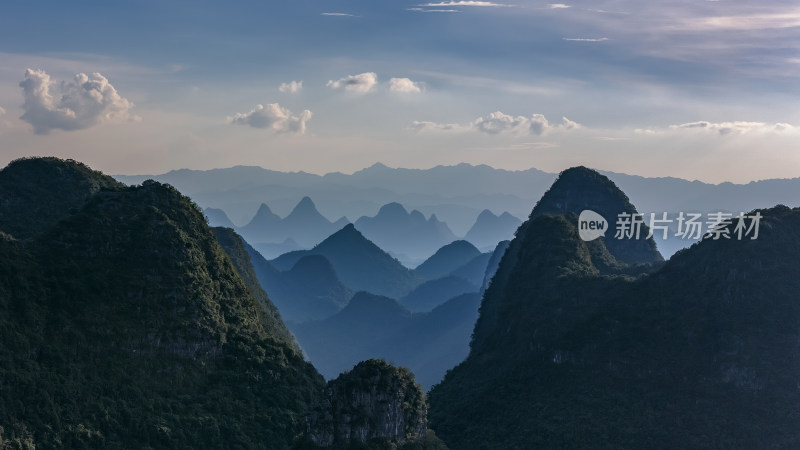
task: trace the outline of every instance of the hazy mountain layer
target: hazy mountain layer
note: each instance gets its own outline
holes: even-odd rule
[[[521,225],[522,221],[507,212],[497,215],[493,214],[490,210],[486,209],[479,214],[474,223],[463,238],[483,250],[489,248],[493,249],[500,241],[512,239],[515,231]]]
[[[432,214],[427,220],[423,214],[415,210],[408,212],[400,203],[390,203],[382,207],[374,217],[363,216],[355,221],[355,227],[370,240],[383,249],[412,266],[414,261],[423,260],[433,254],[438,248],[455,240],[455,236],[446,224]]]
[[[324,320],[293,325],[293,331],[312,362],[325,377],[330,379],[362,360],[370,358],[381,358],[410,368],[418,380],[426,389],[441,380],[445,372],[463,360],[468,352],[469,337],[475,323],[480,297],[476,294],[462,295],[444,302],[428,313],[413,314],[393,299],[361,292],[356,294],[350,302],[342,311]]]
[[[345,286],[355,291],[365,291],[376,294],[397,298],[408,293],[423,281],[420,277],[366,238],[351,224],[338,231],[310,250],[291,252],[271,261],[278,270],[285,271],[291,269],[303,257],[309,255],[322,255],[331,263],[338,277]]]

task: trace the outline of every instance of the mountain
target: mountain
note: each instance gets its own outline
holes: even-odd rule
[[[425,282],[417,287],[408,294],[400,298],[398,302],[412,312],[425,312],[433,309],[448,300],[462,294],[478,292],[479,287],[462,278],[454,276],[448,276]]]
[[[359,363],[351,370],[344,373],[327,384],[324,400],[317,403],[308,418],[307,446],[315,448],[397,448],[401,450],[424,449],[446,449],[442,442],[427,430],[427,404],[424,392],[407,368],[393,366],[382,360],[370,359]]]
[[[262,285],[271,292],[276,304],[288,322],[299,323],[326,318],[331,316],[343,308],[353,296],[353,292],[341,283],[331,263],[322,255],[311,254],[301,257],[290,270],[283,272],[273,272],[269,275],[259,278]],[[262,262],[269,264],[266,260]]]
[[[80,163],[73,161],[62,161],[56,158],[29,158],[15,161],[3,170],[0,182],[0,229],[18,239],[24,239],[36,236],[53,226],[61,219],[82,206],[94,195],[103,190],[117,190],[125,186],[113,179]]]
[[[286,340],[285,327],[260,304],[216,239],[197,206],[173,188],[151,181],[129,188],[74,161],[45,158],[13,161],[0,172],[2,222],[0,229],[0,426],[4,445],[32,448],[180,448],[225,447],[235,440],[241,447],[287,448],[301,430],[304,413],[323,387],[323,379]]]
[[[255,215],[247,224],[238,230],[244,236],[249,236],[250,239],[257,242],[268,241],[273,242],[273,235],[279,233],[277,229],[282,220],[278,215],[274,214],[267,204],[261,203]]]
[[[639,213],[627,197],[611,180],[595,171],[584,167],[575,167],[562,172],[551,187],[538,202],[531,213],[531,217],[547,214],[563,214],[572,213],[578,216],[584,209],[596,212],[611,224],[615,224],[620,214],[633,215]],[[639,237],[635,235],[617,239],[607,232],[603,242],[611,254],[619,261],[626,264],[662,262],[663,258],[658,252],[654,240],[646,238],[650,228],[643,224]]]
[[[505,212],[498,216],[494,214],[488,209],[484,209],[478,216],[472,226],[463,238],[481,249],[494,248],[498,242],[511,239],[522,221],[509,213]]]
[[[302,247],[289,237],[280,243],[257,243],[253,245],[256,250],[267,259],[273,259],[278,257],[283,254],[299,250],[302,250]]]
[[[284,342],[298,352],[301,352],[292,335],[282,319],[278,308],[270,299],[262,287],[257,277],[245,241],[230,228],[216,227],[212,231],[218,242],[233,264],[252,297],[258,302],[261,307],[262,316],[261,321],[268,329],[273,330],[273,336]]]
[[[496,169],[483,165],[462,164],[421,169],[390,168],[380,163],[351,174],[331,173],[322,176],[305,173],[278,172],[256,167],[237,167],[204,171],[183,169],[160,175],[117,176],[118,180],[128,183],[139,183],[150,178],[173,185],[203,206],[224,209],[236,223],[246,222],[261,203],[267,202],[284,216],[303,196],[310,196],[319,202],[322,214],[328,217],[350,217],[373,216],[383,204],[397,202],[426,215],[435,214],[461,237],[473,224],[482,210],[505,211],[516,217],[526,217],[531,208],[558,176],[534,169],[514,171]],[[726,211],[735,213],[777,203],[800,207],[800,178],[763,180],[742,184],[725,183],[713,184],[667,177],[651,178],[612,172],[601,172],[628,194],[641,212],[703,212]],[[657,243],[671,254],[677,246],[689,246],[691,241],[665,242],[659,239]],[[477,245],[484,251],[489,247]]]
[[[456,240],[438,249],[435,253],[414,269],[416,273],[428,280],[440,278],[449,274],[458,269],[480,255],[480,251],[472,244],[464,240]]]
[[[426,219],[424,215],[415,209],[409,213],[400,203],[389,203],[380,208],[376,216],[372,217],[362,216],[355,223],[356,228],[372,241],[390,253],[407,262],[424,259],[431,255],[436,249],[455,240],[455,236],[446,224],[433,215]]]
[[[485,274],[482,282],[480,291],[481,293],[485,292],[492,280],[499,267],[501,261],[505,253],[509,246],[511,241],[502,241],[496,245],[495,249],[491,254],[490,258],[487,264]]]
[[[480,296],[474,293],[462,295],[449,300],[427,313],[413,314],[393,299],[359,291],[347,306],[338,313],[324,320],[292,325],[292,330],[313,364],[328,380],[360,361],[369,358],[381,358],[409,368],[425,389],[440,381],[446,372],[465,358],[468,352],[469,337],[478,315]]]
[[[461,278],[468,281],[474,285],[480,287],[483,283],[490,260],[492,256],[492,252],[489,252],[480,254],[462,266],[451,272],[450,275]]]
[[[213,227],[235,228],[235,226],[230,220],[227,215],[223,210],[214,208],[204,208],[203,212],[207,219],[208,224]]]
[[[421,278],[362,235],[353,225],[349,224],[326,239],[312,249],[287,253],[271,262],[279,270],[289,270],[303,257],[309,255],[322,255],[332,264],[336,273],[343,284],[354,291],[363,291],[396,298],[406,294],[423,281]]]
[[[468,358],[429,393],[431,427],[452,448],[791,448],[800,438],[797,379],[800,363],[795,357],[800,339],[800,309],[794,293],[800,286],[800,264],[795,256],[800,250],[800,208],[779,207],[751,212],[761,216],[759,236],[736,239],[736,222],[724,227],[733,238],[706,239],[661,264],[639,241],[622,239],[612,253],[606,237],[587,242],[579,238],[578,216],[569,210],[560,214],[532,214],[510,245],[493,280],[484,295]],[[582,183],[594,179],[595,192],[606,192],[586,206],[598,212],[622,197],[603,181],[580,168]],[[560,199],[583,208],[583,200],[559,193]],[[572,193],[583,196],[589,190],[569,188]],[[617,260],[613,253],[629,258],[630,264]],[[642,255],[655,262],[642,265]]]
[[[282,219],[271,211],[267,205],[262,203],[253,219],[246,225],[238,230],[248,241],[258,244],[267,243],[273,244],[284,243],[288,240],[295,242],[300,246],[308,248],[318,243],[347,223],[347,219],[342,218],[335,222],[330,221],[319,213],[311,199],[307,196],[302,198],[289,215]]]

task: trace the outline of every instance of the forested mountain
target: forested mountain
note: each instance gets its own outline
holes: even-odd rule
[[[499,270],[484,296],[468,359],[452,371],[430,394],[432,427],[452,448],[793,448],[800,440],[800,391],[796,388],[800,362],[795,356],[800,347],[800,307],[795,294],[800,288],[798,253],[800,249],[800,208],[778,207],[757,211],[761,216],[758,239],[736,239],[735,223],[725,227],[732,238],[706,239],[662,264],[650,244],[622,239],[612,246],[610,236],[587,242],[578,237],[578,217],[568,205],[600,211],[624,198],[604,177],[580,167],[564,172],[519,231],[502,259]]]
[[[254,298],[252,278],[246,282],[221,247],[196,205],[169,186],[151,182],[129,188],[74,161],[45,158],[14,161],[0,172],[0,381],[0,440],[4,446],[50,448],[288,448],[304,427],[304,413],[323,385],[323,379],[296,351],[278,316],[263,308],[269,298]]]

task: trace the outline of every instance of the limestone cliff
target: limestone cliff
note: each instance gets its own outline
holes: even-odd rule
[[[350,371],[329,382],[323,399],[317,403],[307,418],[307,434],[312,442],[321,447],[327,447],[376,442],[407,443],[425,438],[427,426],[427,405],[424,393],[408,369],[395,367],[381,360],[372,359],[358,364]]]

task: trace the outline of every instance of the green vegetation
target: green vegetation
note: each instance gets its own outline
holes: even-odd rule
[[[323,380],[286,339],[285,328],[276,315],[272,317],[254,297],[207,225],[196,205],[169,186],[149,181],[138,187],[123,187],[75,162],[52,159],[16,161],[0,172],[3,199],[0,246],[0,443],[21,449],[30,444],[42,448],[287,448],[303,428],[303,413],[323,385]]]
[[[447,448],[433,434],[427,435],[427,404],[423,390],[416,382],[412,373],[406,367],[396,367],[382,360],[370,359],[359,363],[351,370],[347,371],[328,383],[324,397],[312,409],[308,419],[309,429],[305,440],[299,448],[318,448],[314,444],[333,449],[376,449],[430,450]]]
[[[462,449],[593,448],[794,448],[800,440],[800,391],[796,388],[800,362],[796,357],[800,338],[800,308],[796,294],[800,289],[800,208],[777,207],[763,210],[758,240],[705,240],[676,255],[668,262],[651,266],[625,264],[613,255],[642,254],[640,243],[610,251],[603,239],[588,244],[578,238],[575,214],[536,214],[520,228],[483,300],[468,359],[454,369],[430,392],[431,426],[450,447]]]

